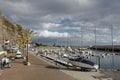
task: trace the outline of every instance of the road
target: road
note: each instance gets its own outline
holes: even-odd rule
[[[3,71],[2,75],[0,76],[0,80],[76,80],[76,79],[64,73],[52,65],[49,64],[45,62],[41,59],[39,59],[34,56],[30,54],[29,55],[29,60],[31,64],[30,66],[27,66],[23,64],[23,61],[26,61],[23,59],[17,59],[12,63],[12,67],[10,68],[5,68]]]

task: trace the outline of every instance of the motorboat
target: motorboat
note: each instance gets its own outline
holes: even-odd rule
[[[100,67],[98,65],[93,62],[82,57],[77,57],[75,58],[71,58],[69,59],[71,64],[75,67],[80,67],[82,69],[96,69],[96,70]]]

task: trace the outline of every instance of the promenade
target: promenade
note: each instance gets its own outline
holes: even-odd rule
[[[42,60],[37,58],[31,54],[29,54],[29,58],[30,56],[29,60],[31,64],[30,66],[27,66],[23,64],[23,61],[26,61],[23,59],[17,59],[12,63],[12,67],[10,68],[6,68],[2,71],[2,75],[0,76],[0,80],[77,80],[72,77],[60,71],[59,69],[51,68],[49,67],[55,67],[53,66],[49,64],[48,64]]]

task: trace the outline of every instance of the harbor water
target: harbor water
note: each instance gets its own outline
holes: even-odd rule
[[[93,53],[100,54],[108,53],[109,54],[105,56],[92,56],[88,58],[90,60],[94,62],[99,65],[101,69],[111,69],[120,70],[120,55],[109,55],[110,54],[114,54],[116,53],[102,51],[93,51]]]
[[[99,65],[100,67],[100,69],[107,69],[105,70],[110,69],[114,70],[112,69],[116,70],[120,70],[120,55],[113,55],[111,54],[115,54],[117,53],[108,52],[104,51],[92,50],[92,53],[95,54],[103,54],[107,53],[107,55],[103,56],[88,56],[86,59],[90,60]],[[65,58],[60,58],[58,55],[54,54],[48,54],[47,56],[57,60],[57,59],[62,61],[69,62],[69,59]],[[79,54],[80,55],[78,52],[77,55]],[[40,50],[39,48],[38,51]]]

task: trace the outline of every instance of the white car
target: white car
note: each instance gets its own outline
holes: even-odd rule
[[[14,47],[14,45],[11,49],[16,52],[17,52],[18,48],[19,47]]]
[[[23,58],[22,53],[18,50],[15,56],[15,58]]]

